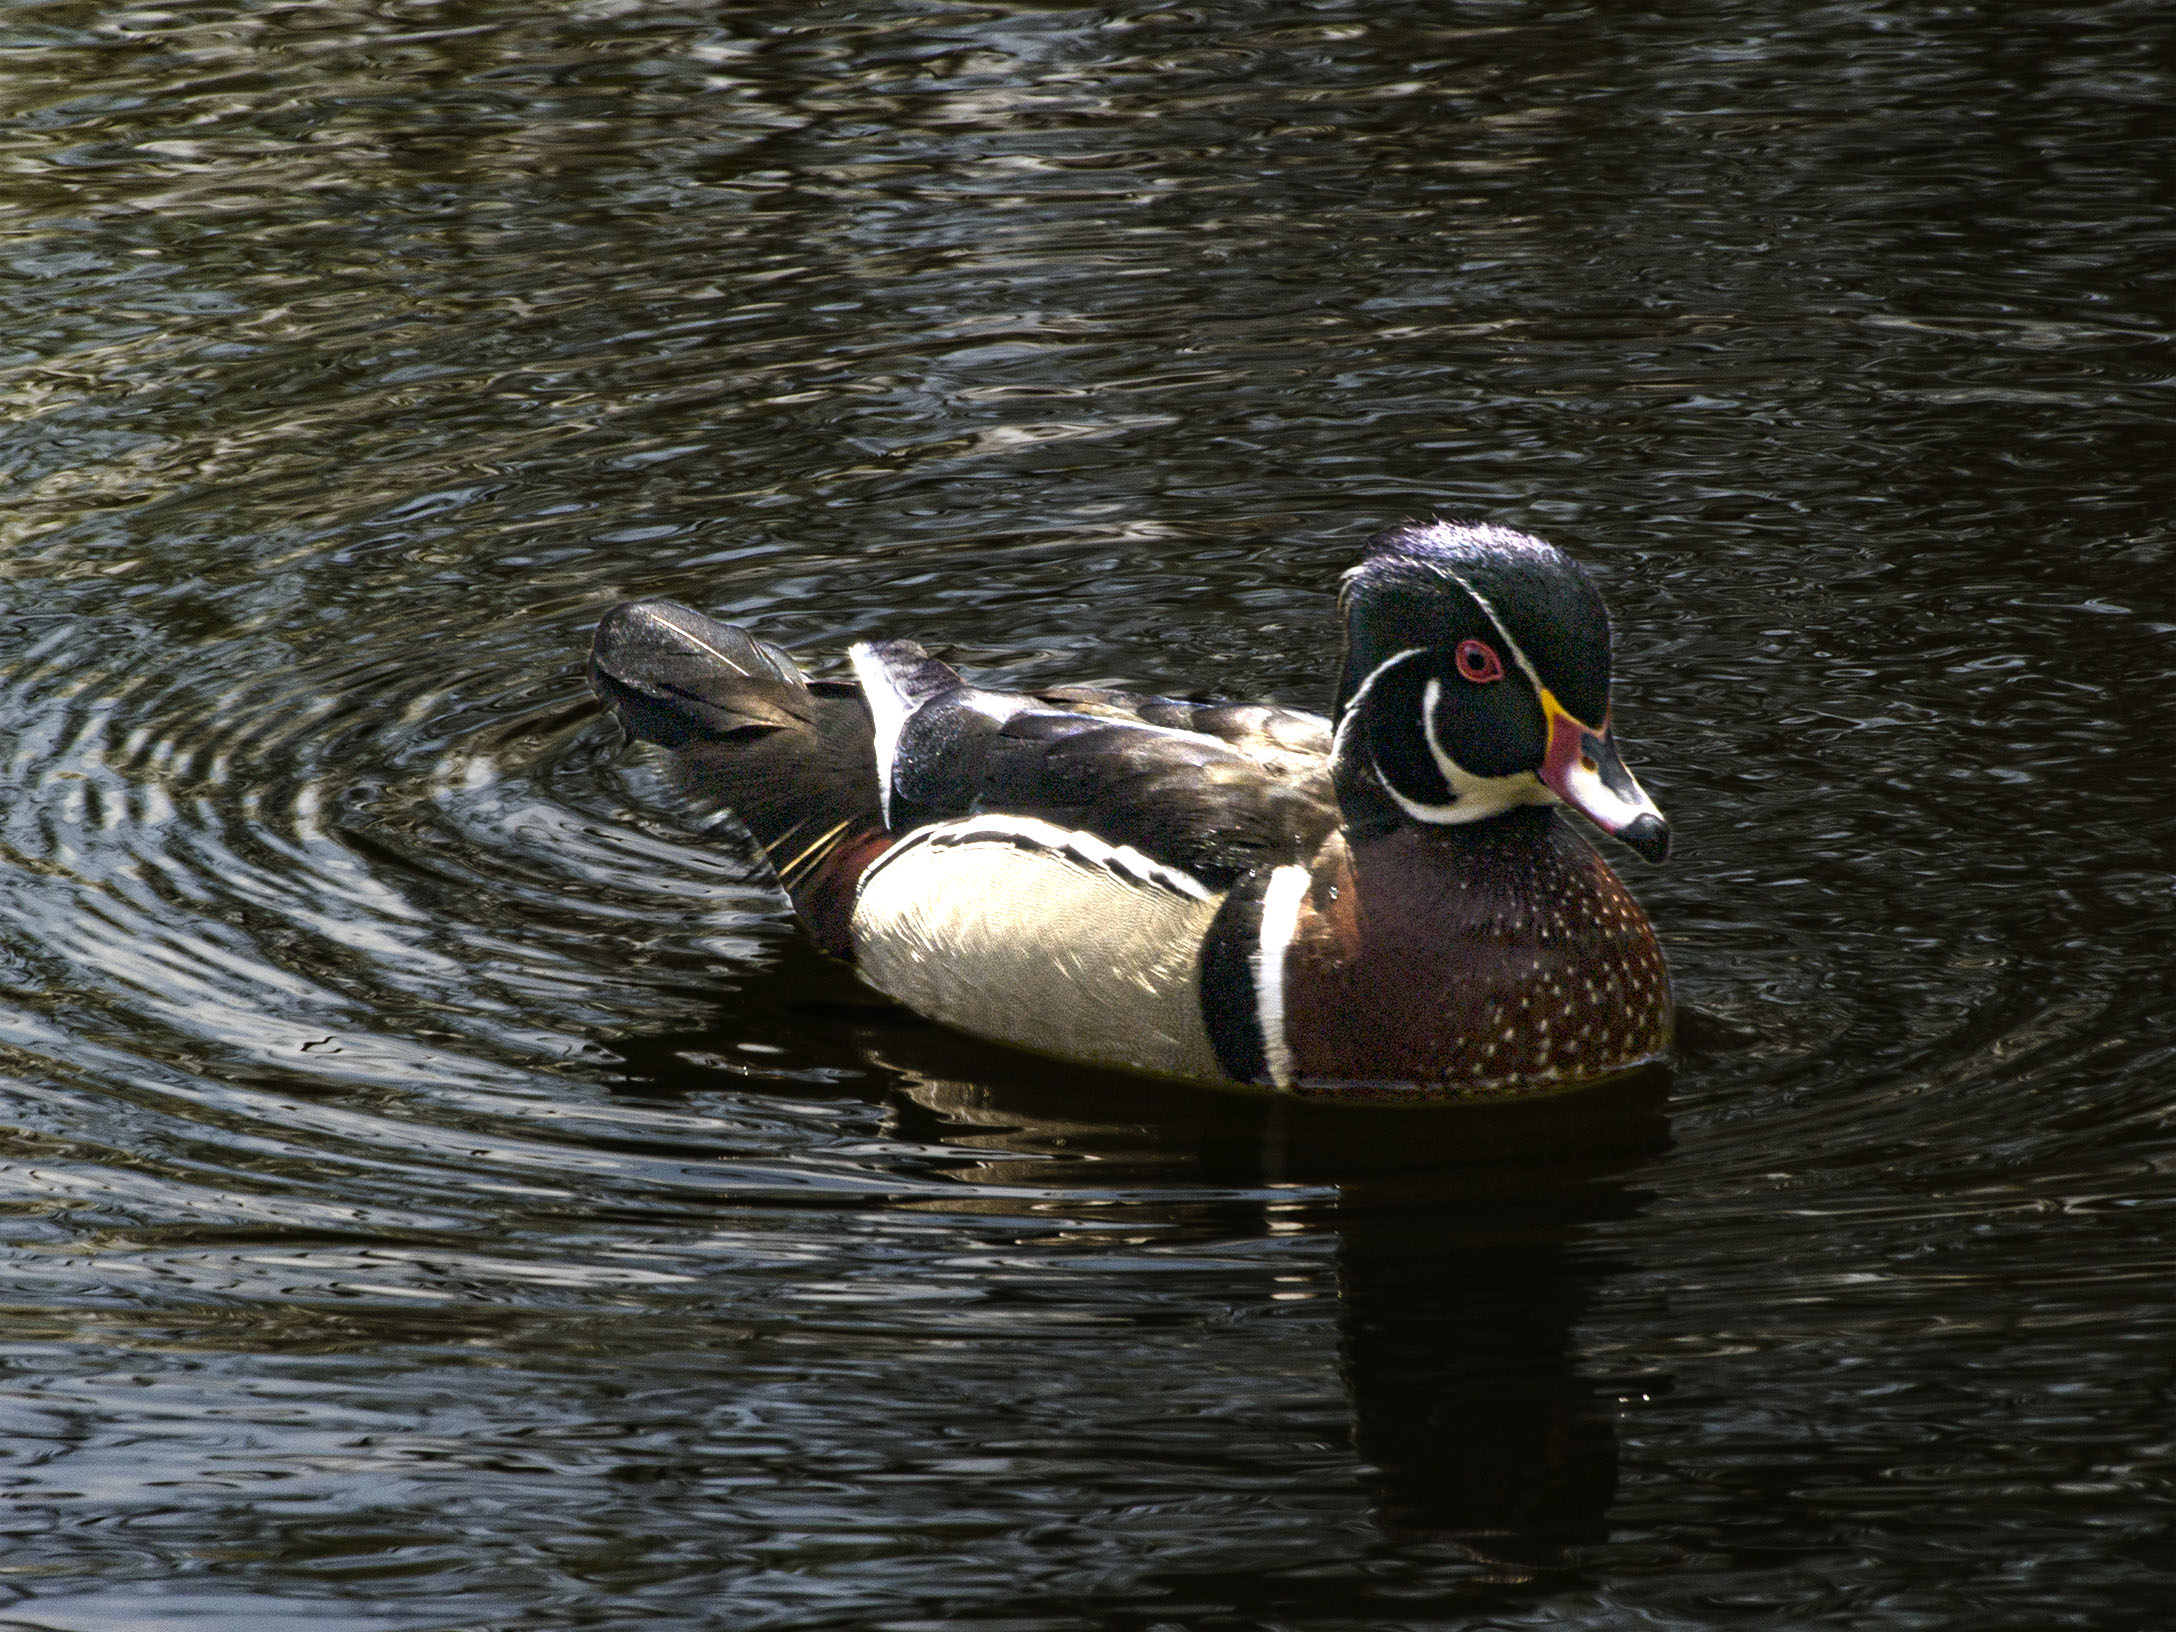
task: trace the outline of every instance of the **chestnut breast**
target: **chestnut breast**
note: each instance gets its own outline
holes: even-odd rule
[[[1673,1032],[1667,970],[1650,924],[1632,896],[1600,856],[1552,810],[1538,807],[1463,826],[1402,825],[1377,838],[1332,842],[1316,863],[1284,963],[1285,1028],[1300,1086],[1320,1089],[1418,1083],[1450,1093],[1534,1090],[1608,1074],[1666,1055]]]

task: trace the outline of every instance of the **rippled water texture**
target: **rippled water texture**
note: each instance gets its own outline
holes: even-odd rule
[[[51,1628],[1006,1627],[2162,1627],[2176,1599],[2176,1008],[2175,631],[2176,87],[2166,7],[1259,4],[1163,10],[1028,5],[325,4],[11,5],[0,13],[0,529],[0,1625]],[[1666,870],[1614,857],[1657,918],[1691,1020],[1669,1088],[1498,1112],[1314,1112],[1050,1069],[889,1010],[805,947],[731,831],[696,832],[587,699],[579,655],[613,600],[658,592],[752,624],[821,669],[850,637],[911,633],[981,674],[1322,703],[1336,578],[1367,530],[1433,508],[1534,527],[1591,562],[1619,616],[1620,732],[1682,838]]]

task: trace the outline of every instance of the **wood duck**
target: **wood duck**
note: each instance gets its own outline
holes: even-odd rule
[[[1331,718],[1275,706],[1199,703],[1072,686],[1022,694],[981,689],[909,640],[852,646],[852,680],[808,680],[783,650],[666,600],[621,604],[597,628],[589,676],[630,735],[671,749],[681,792],[737,816],[763,848],[808,932],[876,988],[928,1016],[985,1038],[1077,1061],[1199,1081],[1360,1098],[1496,1097],[1559,1088],[1660,1060],[1671,1047],[1672,1011],[1666,966],[1647,918],[1611,868],[1558,813],[1567,804],[1653,862],[1668,851],[1669,827],[1625,766],[1611,737],[1609,621],[1587,573],[1553,545],[1501,526],[1431,520],[1378,534],[1342,582],[1343,659]]]

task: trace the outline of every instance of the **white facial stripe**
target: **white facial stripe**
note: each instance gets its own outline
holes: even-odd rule
[[[1394,667],[1414,657],[1422,655],[1426,648],[1407,648],[1381,663],[1366,676],[1348,701],[1333,734],[1331,754],[1334,763],[1343,753],[1346,733],[1377,680]]]
[[[848,656],[873,719],[875,770],[879,784],[880,808],[886,827],[890,826],[890,805],[892,794],[892,771],[900,734],[913,708],[870,643],[852,644]]]
[[[1459,585],[1479,606],[1510,652],[1514,661],[1533,687],[1537,695],[1552,695],[1490,601],[1462,574],[1439,559],[1430,559],[1425,565]],[[1351,586],[1372,562],[1363,560],[1342,574],[1339,604],[1340,618],[1345,616]],[[1530,547],[1541,543],[1504,528],[1486,527],[1480,530],[1500,535],[1497,548],[1517,547],[1516,541]],[[1557,553],[1542,544],[1542,553],[1552,556]]]
[[[1285,1005],[1285,964],[1309,882],[1309,871],[1303,866],[1288,864],[1274,870],[1264,893],[1255,968],[1257,1021],[1263,1040],[1265,1065],[1275,1086],[1289,1089],[1296,1081],[1296,1064],[1287,1039]]]
[[[1533,687],[1538,698],[1547,691],[1535,668],[1508,630],[1491,602],[1464,577],[1451,569],[1444,568],[1445,575],[1453,579],[1481,608],[1509,651],[1514,661]]]
[[[1434,712],[1442,696],[1441,680],[1432,677],[1424,688],[1421,700],[1423,736],[1433,761],[1454,795],[1450,802],[1438,805],[1412,800],[1393,785],[1378,763],[1374,766],[1378,781],[1398,806],[1413,820],[1440,825],[1455,825],[1485,819],[1519,806],[1552,802],[1556,797],[1532,773],[1522,772],[1500,777],[1482,777],[1464,770],[1444,748],[1434,726]]]
[[[1428,807],[1413,805],[1391,790],[1393,796],[1416,820],[1472,820],[1523,804],[1566,802],[1529,772],[1501,778],[1472,777],[1459,768],[1442,748],[1434,730],[1433,713],[1441,691],[1432,678],[1423,699],[1423,730],[1431,755],[1458,797],[1453,807]],[[1566,780],[1571,803],[1608,832],[1615,833],[1643,814],[1660,814],[1634,779],[1637,800],[1628,802],[1610,790],[1597,774],[1575,764]],[[1461,576],[1444,569],[1483,609],[1539,698],[1555,700],[1486,597]],[[1431,817],[1420,814],[1425,810],[1457,810],[1460,815]]]
[[[1451,787],[1456,790],[1458,777],[1463,774],[1459,766],[1443,747],[1435,730],[1434,715],[1442,694],[1441,679],[1432,677],[1425,686],[1422,697],[1422,730],[1425,743],[1440,773]]]

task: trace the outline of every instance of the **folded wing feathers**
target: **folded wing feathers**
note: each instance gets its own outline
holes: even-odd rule
[[[1101,718],[1036,712],[1008,720],[991,742],[981,786],[981,807],[1031,816],[1128,846],[1220,888],[1259,866],[1281,864],[1312,853],[1335,826],[1336,814],[1325,775],[1276,777],[1252,757],[1195,733]]]
[[[1223,889],[1248,872],[1312,856],[1337,822],[1327,771],[1328,722],[1308,713],[1249,705],[1204,705],[1090,688],[1059,688],[1033,695],[980,691],[912,641],[862,642],[850,654],[858,684],[806,681],[788,654],[682,606],[654,601],[618,607],[600,623],[591,659],[591,681],[631,734],[678,751],[674,776],[686,792],[733,810],[764,847],[804,915],[845,881],[822,876],[835,859],[852,855],[857,876],[885,829],[901,834],[934,822],[1026,820],[1068,833],[1068,855],[1167,887]]]

